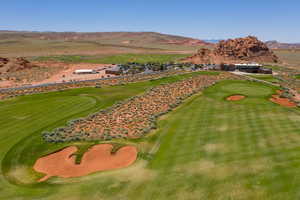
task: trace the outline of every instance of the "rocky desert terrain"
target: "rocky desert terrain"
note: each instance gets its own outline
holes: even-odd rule
[[[232,63],[242,63],[248,62],[271,63],[278,63],[279,61],[278,57],[270,50],[266,44],[256,38],[257,37],[249,36],[248,37],[235,39],[223,40],[218,43],[214,49],[209,49],[203,48],[198,50],[196,54],[185,59],[182,60],[185,62],[190,62],[196,64],[209,64]]]

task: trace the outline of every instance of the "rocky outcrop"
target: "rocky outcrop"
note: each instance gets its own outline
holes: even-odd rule
[[[8,63],[9,59],[0,57],[0,67],[1,67],[6,64]]]
[[[207,49],[200,49],[196,54],[185,59],[183,59],[183,62],[189,62],[197,64],[209,64],[232,63],[248,62],[269,63],[274,63],[279,62],[278,58],[267,46],[267,45],[260,41],[256,37],[250,36],[244,38],[230,39],[225,41],[223,40],[219,42],[213,50]]]
[[[27,60],[21,57],[11,59],[5,58],[0,57],[0,74],[5,74],[5,73],[21,71],[21,70],[28,69],[35,67],[33,64],[32,64]]]

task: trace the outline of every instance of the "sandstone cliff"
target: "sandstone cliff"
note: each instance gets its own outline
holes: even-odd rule
[[[182,60],[184,62],[189,62],[197,64],[210,64],[231,63],[238,63],[242,62],[243,63],[247,62],[270,63],[275,63],[280,62],[278,58],[267,46],[267,45],[260,41],[256,37],[250,36],[243,38],[231,39],[224,41],[220,41],[213,50],[207,49],[201,49],[194,55]]]

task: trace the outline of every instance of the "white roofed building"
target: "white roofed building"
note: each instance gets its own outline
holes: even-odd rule
[[[91,69],[77,69],[79,70],[75,70],[74,73],[77,74],[93,74],[97,73],[95,70]]]

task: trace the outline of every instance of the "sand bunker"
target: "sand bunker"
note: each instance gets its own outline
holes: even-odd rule
[[[74,146],[67,147],[55,153],[39,158],[36,162],[33,167],[35,171],[47,174],[42,178],[37,181],[41,182],[46,180],[52,176],[57,176],[65,178],[74,177],[78,177],[87,175],[94,172],[115,169],[123,168],[129,166],[136,160],[137,156],[137,151],[136,147],[132,146],[126,146],[121,148],[116,152],[112,154],[113,145],[109,144],[100,144],[94,146],[87,151],[83,156],[80,164],[75,164],[75,156],[72,155],[79,149]]]
[[[278,93],[271,96],[273,97],[269,100],[280,105],[287,107],[295,107],[297,106],[296,103],[292,102],[290,99],[286,98],[283,98],[279,96],[282,94],[282,91],[280,90],[275,91]]]
[[[245,96],[241,95],[233,95],[228,97],[227,96],[226,100],[231,101],[237,101],[241,100],[245,98]]]

